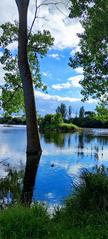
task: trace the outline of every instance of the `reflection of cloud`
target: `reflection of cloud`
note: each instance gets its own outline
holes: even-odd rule
[[[19,150],[20,145],[17,143],[17,139],[15,142],[13,142],[14,138],[11,138],[12,134],[13,136],[15,132],[10,130],[16,129],[18,132],[19,134],[19,127],[8,127],[10,128],[0,126],[1,135],[0,142],[0,173],[0,177],[5,176],[6,176],[6,169],[8,166],[8,164],[10,168],[13,168],[19,170],[23,168],[24,168],[26,159],[25,155],[25,151],[26,150],[22,149]],[[22,127],[21,127],[22,129],[24,128]]]
[[[49,199],[53,199],[54,198],[54,194],[50,192],[48,194],[47,192],[47,196]]]
[[[85,167],[85,165],[78,163],[74,165],[71,165],[68,170],[68,173],[71,177],[72,174],[77,175],[78,175],[81,169],[81,168]],[[87,165],[86,164],[86,166],[87,166]]]

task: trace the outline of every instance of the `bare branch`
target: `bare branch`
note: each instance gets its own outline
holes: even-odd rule
[[[55,6],[59,4],[62,4],[62,2],[56,2],[52,3],[54,2],[43,3],[45,2],[41,3],[40,6],[39,4],[37,8],[39,9],[40,7],[45,6],[51,5],[55,5]]]
[[[37,0],[36,0],[35,5],[35,11],[33,20],[28,34],[28,40],[29,38],[31,33],[35,22],[36,18],[43,18],[44,20],[44,17],[41,17],[37,16],[37,13],[40,7],[41,8],[43,6],[53,5],[56,6],[56,9],[58,4],[64,4],[60,1],[61,2],[50,2],[46,3],[44,0],[41,4],[37,5]],[[59,7],[58,10],[60,11]]]
[[[60,12],[66,17],[69,17],[57,6],[56,5],[56,9]]]
[[[37,12],[38,8],[37,4],[37,0],[36,0],[35,5],[35,11],[34,18],[31,25],[30,30],[28,34],[28,39],[29,39],[33,26],[37,17]]]

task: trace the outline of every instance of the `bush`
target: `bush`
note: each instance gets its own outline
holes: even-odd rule
[[[78,221],[82,221],[82,216],[84,219],[84,217],[92,222],[94,215],[98,215],[99,219],[100,215],[104,214],[106,219],[106,216],[108,220],[108,179],[107,172],[102,168],[97,171],[98,172],[93,172],[83,171],[80,177],[81,182],[80,184],[75,186],[74,193],[66,202],[65,211],[78,222]],[[102,218],[101,219],[98,220],[101,220]]]

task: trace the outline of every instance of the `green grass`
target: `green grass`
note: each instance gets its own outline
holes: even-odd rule
[[[67,132],[71,132],[81,130],[81,128],[80,128],[74,124],[70,123],[61,123],[57,124],[47,124],[39,129],[42,130],[40,131],[44,130],[48,131],[46,130],[50,131],[48,130],[54,131]]]
[[[69,218],[67,214],[63,214],[63,212],[61,212],[58,217],[57,215],[52,219],[48,216],[46,210],[41,206],[32,208],[28,208],[20,206],[19,207],[6,209],[2,212],[0,212],[0,239],[55,239],[108,239],[108,214],[104,215],[94,214],[95,215],[91,214],[80,215],[80,220],[78,220],[77,224]],[[100,218],[101,216],[101,220],[97,220]],[[84,224],[85,220],[87,222]],[[102,217],[103,215],[103,219],[102,221]],[[74,220],[74,215],[73,218]],[[88,220],[86,219],[89,218]]]
[[[92,173],[86,171],[81,174],[81,178],[82,182],[80,185],[76,186],[73,195],[67,199],[63,208],[56,210],[52,219],[48,214],[46,209],[41,205],[37,204],[32,208],[21,206],[12,207],[7,209],[0,212],[0,239],[62,239],[108,239],[108,180],[107,171],[103,170],[98,170],[98,172]]]
[[[75,125],[70,123],[71,124],[66,123],[62,123],[60,124],[56,127],[60,130],[67,131],[72,131],[79,130],[79,127]]]
[[[31,208],[20,206],[14,207],[16,208],[11,208],[5,209],[5,210],[0,212],[0,239],[25,239],[38,238],[40,239],[49,237],[48,236],[48,231],[49,225],[48,227],[50,220],[45,208],[39,205],[35,205],[35,207]]]

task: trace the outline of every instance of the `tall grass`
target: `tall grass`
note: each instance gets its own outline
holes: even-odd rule
[[[20,239],[43,238],[47,238],[48,236],[48,225],[50,220],[46,210],[45,208],[37,204],[32,208],[22,207],[24,206],[18,206],[14,208],[9,208],[1,212],[0,213],[0,239]]]
[[[102,169],[97,169],[97,172],[92,173],[85,170],[81,175],[81,183],[75,187],[74,193],[71,197],[66,200],[64,207],[56,211],[52,218],[48,215],[47,211],[42,205],[36,204],[33,208],[29,208],[21,206],[18,206],[14,208],[9,208],[5,210],[0,212],[0,239],[108,239],[108,180],[107,171],[105,171],[103,167]]]

